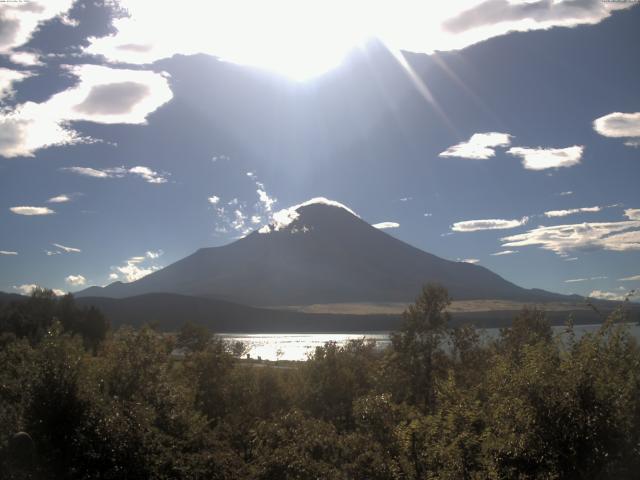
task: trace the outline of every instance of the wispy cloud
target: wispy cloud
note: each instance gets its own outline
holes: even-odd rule
[[[52,197],[47,200],[47,203],[66,203],[71,201],[71,197],[70,196],[65,194],[63,194],[56,196]]]
[[[62,252],[67,253],[79,253],[82,251],[78,248],[70,247],[55,243],[51,244],[62,251]]]
[[[71,167],[64,167],[60,170],[72,172],[78,175],[101,179],[122,178],[129,174],[140,177],[148,183],[155,184],[162,184],[167,182],[168,172],[159,173],[145,166],[136,166],[128,169],[124,167],[114,167],[102,169],[96,169],[91,167],[73,166]]]
[[[511,229],[525,225],[529,221],[528,217],[524,217],[519,220],[517,219],[508,220],[504,219],[488,219],[470,220],[457,222],[452,225],[451,230],[457,232],[470,232],[486,230]]]
[[[602,211],[602,207],[598,206],[588,207],[577,208],[562,210],[556,210],[548,211],[544,212],[544,215],[549,218],[554,217],[562,217],[574,214],[581,213],[585,213],[589,212],[590,213]]]
[[[468,258],[464,259],[457,259],[457,261],[464,263],[476,264],[480,262],[480,260],[475,258]]]
[[[630,282],[636,281],[640,281],[640,275],[634,275],[632,276],[626,277],[618,279],[618,281],[632,281]]]
[[[501,251],[490,254],[492,256],[501,256],[510,255],[518,253],[518,251],[512,250],[504,250],[502,251]]]
[[[640,112],[630,113],[614,112],[598,118],[593,122],[593,126],[596,132],[606,137],[617,138],[627,138],[625,145],[636,147],[640,146]]]
[[[14,214],[26,216],[38,216],[55,214],[55,211],[47,207],[25,206],[18,206],[14,207],[11,207],[10,210]]]
[[[386,221],[388,222],[382,222],[374,224],[372,226],[378,229],[389,229],[396,228],[400,227],[400,224],[396,222],[392,222]]]
[[[511,135],[505,133],[490,132],[486,133],[477,133],[471,136],[468,141],[459,143],[448,148],[439,154],[440,157],[455,157],[478,160],[486,159],[495,156],[495,147],[505,147],[509,145],[511,141]]]
[[[10,256],[14,256],[18,255],[18,252],[14,251],[12,251],[0,250],[0,255]]]
[[[615,251],[621,251],[640,250],[640,220],[631,220],[629,221],[571,224],[546,227],[541,226],[524,233],[501,238],[504,247],[538,246],[543,249],[552,251],[566,257],[569,251],[585,249],[601,249]]]
[[[166,183],[167,181],[166,174],[161,174],[147,167],[143,166],[136,166],[128,170],[131,174],[137,175],[144,179],[147,183],[158,184]]]
[[[535,170],[542,170],[552,168],[570,167],[580,163],[584,150],[583,146],[576,145],[566,148],[534,148],[514,147],[509,149],[507,153],[521,158],[524,169]]]
[[[609,278],[606,276],[593,276],[595,277],[583,278],[569,279],[564,281],[564,283],[579,283],[589,281],[603,280]]]

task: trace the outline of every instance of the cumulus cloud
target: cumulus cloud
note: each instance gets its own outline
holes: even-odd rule
[[[30,73],[21,71],[17,71],[5,68],[0,68],[0,103],[4,100],[13,97],[15,92],[13,87],[15,83],[17,83],[29,77]]]
[[[208,202],[213,205],[215,205],[219,203],[220,199],[220,197],[214,195],[208,198]]]
[[[65,282],[71,286],[76,287],[82,286],[86,284],[86,279],[84,276],[80,275],[70,275],[65,278]]]
[[[590,298],[613,301],[623,301],[634,296],[632,292],[627,292],[623,293],[617,292],[610,292],[598,290],[593,290],[589,295]]]
[[[518,251],[512,250],[504,250],[502,251],[501,251],[490,254],[492,256],[501,256],[510,255],[518,253]]]
[[[18,52],[14,52],[10,54],[10,58],[11,62],[16,64],[30,67],[42,65],[39,55],[35,53],[23,51]]]
[[[71,201],[71,197],[70,196],[65,194],[63,194],[56,196],[52,197],[47,200],[47,203],[65,203]]]
[[[66,66],[70,75],[78,78],[78,83],[73,87],[58,93],[41,103],[29,102],[18,105],[11,110],[0,112],[0,155],[6,157],[33,156],[35,151],[52,146],[69,145],[93,140],[82,136],[72,128],[70,122],[83,121],[106,124],[145,124],[147,116],[171,99],[173,95],[165,75],[151,71],[118,69],[95,65]]]
[[[556,210],[548,211],[544,212],[544,215],[549,218],[554,217],[562,217],[578,213],[594,212],[598,212],[602,210],[602,207],[596,206],[590,207],[577,208],[562,210]]]
[[[613,251],[621,251],[640,250],[640,220],[627,221],[573,224],[552,226],[548,227],[541,226],[524,233],[501,238],[504,247],[538,246],[543,249],[555,252],[560,255],[566,256],[568,252],[581,249],[601,249]]]
[[[15,207],[11,207],[10,210],[13,214],[28,216],[33,216],[50,215],[56,212],[46,207],[24,206],[17,206]]]
[[[23,295],[31,295],[36,288],[43,288],[36,284],[23,284],[21,285],[11,287],[15,290],[19,291]],[[58,289],[51,289],[56,296],[63,296],[67,293],[62,290]]]
[[[565,148],[534,148],[514,147],[509,149],[507,153],[521,158],[524,169],[535,170],[542,170],[552,168],[570,167],[579,164],[583,155],[584,147],[577,145]]]
[[[457,222],[452,225],[451,230],[458,232],[471,232],[485,230],[510,229],[525,225],[529,219],[528,217],[524,217],[519,220],[515,219],[511,220],[499,219],[490,219],[472,220]]]
[[[14,256],[18,255],[18,252],[12,251],[10,251],[0,250],[0,255],[10,256]]]
[[[390,222],[386,221],[388,222],[382,222],[374,224],[372,226],[378,229],[386,229],[397,228],[401,225],[400,224],[396,222]]]
[[[298,209],[314,204],[327,205],[343,209],[355,216],[359,218],[359,216],[351,209],[342,203],[322,197],[316,197],[299,204],[275,212],[271,217],[271,223],[262,227],[259,231],[261,233],[268,233],[272,231],[278,231],[288,226],[299,217]]]
[[[166,177],[170,174],[166,172],[159,173],[145,166],[136,166],[128,169],[124,167],[114,167],[101,169],[97,169],[89,167],[75,166],[62,168],[61,170],[71,172],[80,175],[95,178],[107,179],[112,178],[122,178],[128,175],[132,175],[137,176],[143,179],[148,183],[155,184],[162,184],[168,181]]]
[[[27,42],[31,37],[34,32],[42,22],[64,14],[69,10],[73,3],[73,0],[34,0],[26,2],[2,2],[0,12],[0,53],[7,54],[13,49]]]
[[[640,112],[630,113],[614,112],[598,118],[592,123],[595,131],[604,136],[614,138],[627,138],[626,145],[636,147],[640,145]]]
[[[631,7],[631,3],[613,3],[596,0],[561,2],[539,1],[515,2],[504,0],[472,0],[439,3],[437,8],[425,15],[423,2],[380,1],[376,2],[353,1],[265,2],[183,2],[178,10],[168,3],[142,0],[121,0],[120,4],[131,16],[114,20],[117,34],[93,39],[86,50],[90,53],[104,55],[108,61],[146,64],[178,54],[190,55],[200,53],[213,55],[233,62],[268,68],[299,78],[306,78],[326,71],[339,63],[349,50],[366,38],[377,37],[394,49],[426,53],[458,49],[508,32],[546,29],[556,26],[572,27],[576,25],[596,23],[607,17],[612,9]],[[175,29],[175,25],[190,25],[178,35],[166,35]]]
[[[640,209],[627,209],[623,212],[627,218],[631,220],[640,220]]]
[[[162,267],[156,264],[148,264],[153,260],[157,259],[163,252],[160,250],[156,252],[152,251],[147,251],[145,255],[130,257],[123,265],[111,267],[112,271],[109,276],[109,280],[122,280],[126,282],[132,282],[140,279],[162,268]]]
[[[471,136],[469,140],[452,146],[439,154],[440,157],[457,157],[476,160],[489,158],[495,156],[495,147],[505,147],[509,145],[511,141],[511,135],[505,133],[491,132],[486,133],[477,133]]]

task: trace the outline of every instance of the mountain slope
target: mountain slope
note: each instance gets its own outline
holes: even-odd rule
[[[249,305],[293,305],[340,302],[387,302],[412,301],[424,283],[435,282],[443,284],[455,299],[503,299],[523,301],[543,301],[560,300],[566,297],[539,290],[528,290],[521,288],[483,267],[466,263],[448,261],[413,247],[371,226],[345,207],[324,199],[317,199],[280,213],[273,224],[226,246],[201,249],[189,256],[137,281],[125,284],[118,282],[103,288],[92,287],[76,295],[121,298],[155,292],[160,292],[223,299]]]

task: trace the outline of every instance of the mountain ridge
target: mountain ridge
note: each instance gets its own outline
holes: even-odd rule
[[[254,306],[296,305],[319,303],[412,301],[424,283],[435,282],[445,285],[454,299],[501,299],[528,302],[575,300],[576,296],[566,296],[538,289],[523,289],[482,266],[446,260],[412,246],[370,225],[340,203],[320,198],[277,212],[272,223],[232,243],[218,247],[206,247],[162,269],[131,283],[115,282],[105,287],[92,287],[76,293],[77,297],[90,296],[122,298],[149,293],[170,293],[223,300]]]

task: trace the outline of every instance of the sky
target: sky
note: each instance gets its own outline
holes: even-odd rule
[[[442,2],[297,0],[184,2],[35,0],[0,3],[0,291],[28,294],[35,284],[62,292],[138,279],[201,248],[228,244],[278,219],[284,209],[320,196],[345,204],[365,220],[398,239],[444,258],[481,264],[520,286],[619,300],[640,286],[640,66],[640,7],[637,2],[480,0]]]

